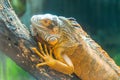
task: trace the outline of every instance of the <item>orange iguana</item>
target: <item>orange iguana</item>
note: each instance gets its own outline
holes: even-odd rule
[[[38,48],[33,47],[32,50],[41,57],[45,61],[35,65],[38,67],[45,65],[47,65],[57,71],[61,72],[65,74],[70,74],[74,73],[80,78],[83,80],[120,80],[120,69],[104,50],[93,40],[90,37],[73,18],[66,18],[61,16],[57,16],[49,14],[44,14],[46,15],[35,15],[31,18],[32,28],[32,34],[35,36],[37,36],[39,42],[38,42],[40,50],[39,52],[37,49]],[[44,42],[44,46],[40,45]]]

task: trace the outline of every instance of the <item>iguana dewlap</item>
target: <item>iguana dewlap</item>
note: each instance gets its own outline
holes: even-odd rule
[[[34,15],[31,19],[31,26],[32,35],[37,37],[38,38],[40,51],[39,52],[36,48],[32,48],[40,57],[44,59],[45,62],[43,62],[39,64],[37,64],[37,67],[45,65],[47,65],[55,70],[56,70],[65,74],[70,74],[74,73],[80,78],[83,80],[120,80],[120,69],[104,50],[94,41],[89,36],[73,18],[66,18],[61,16],[57,16],[49,14],[44,14],[46,15]],[[44,43],[42,42],[45,42],[43,47],[40,45]],[[43,49],[44,47],[44,51]],[[53,56],[54,54],[54,58]]]

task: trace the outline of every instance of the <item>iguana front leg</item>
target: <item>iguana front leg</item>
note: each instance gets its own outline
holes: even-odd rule
[[[41,52],[39,52],[36,48],[32,47],[34,48],[31,48],[36,54],[42,58],[45,62],[40,63],[35,66],[40,67],[46,65],[47,65],[53,69],[57,71],[61,72],[65,74],[72,74],[74,71],[74,67],[69,57],[65,54],[62,55],[62,57],[65,62],[65,63],[58,60],[54,58],[53,58],[52,54],[52,50],[50,48],[49,53],[47,48],[46,45],[44,45],[45,51],[43,49],[40,42],[39,44],[38,42],[39,47]]]

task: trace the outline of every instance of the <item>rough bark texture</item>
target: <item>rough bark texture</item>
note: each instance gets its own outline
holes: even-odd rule
[[[41,61],[38,56],[33,53],[30,49],[30,47],[34,47],[33,46],[37,47],[36,43],[33,38],[32,38],[28,29],[21,23],[19,19],[14,12],[14,11],[11,6],[8,0],[0,0],[0,7],[1,5],[0,12],[0,51],[1,51],[11,58],[13,60],[21,67],[32,75],[38,80],[70,80],[74,79],[79,80],[79,78],[77,78],[74,74],[73,77],[66,75],[60,73],[53,70],[46,66],[38,69],[35,66],[36,64]]]

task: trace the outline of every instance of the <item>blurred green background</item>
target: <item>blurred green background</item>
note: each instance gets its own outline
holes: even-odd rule
[[[36,14],[40,14],[49,13],[62,16],[69,17],[74,17],[81,25],[86,32],[98,43],[103,47],[116,62],[119,66],[120,64],[120,0],[10,0],[11,3],[22,22],[28,27],[29,27],[30,23],[30,19],[32,15]],[[36,80],[33,77],[18,66],[9,58],[0,52],[0,80]]]

